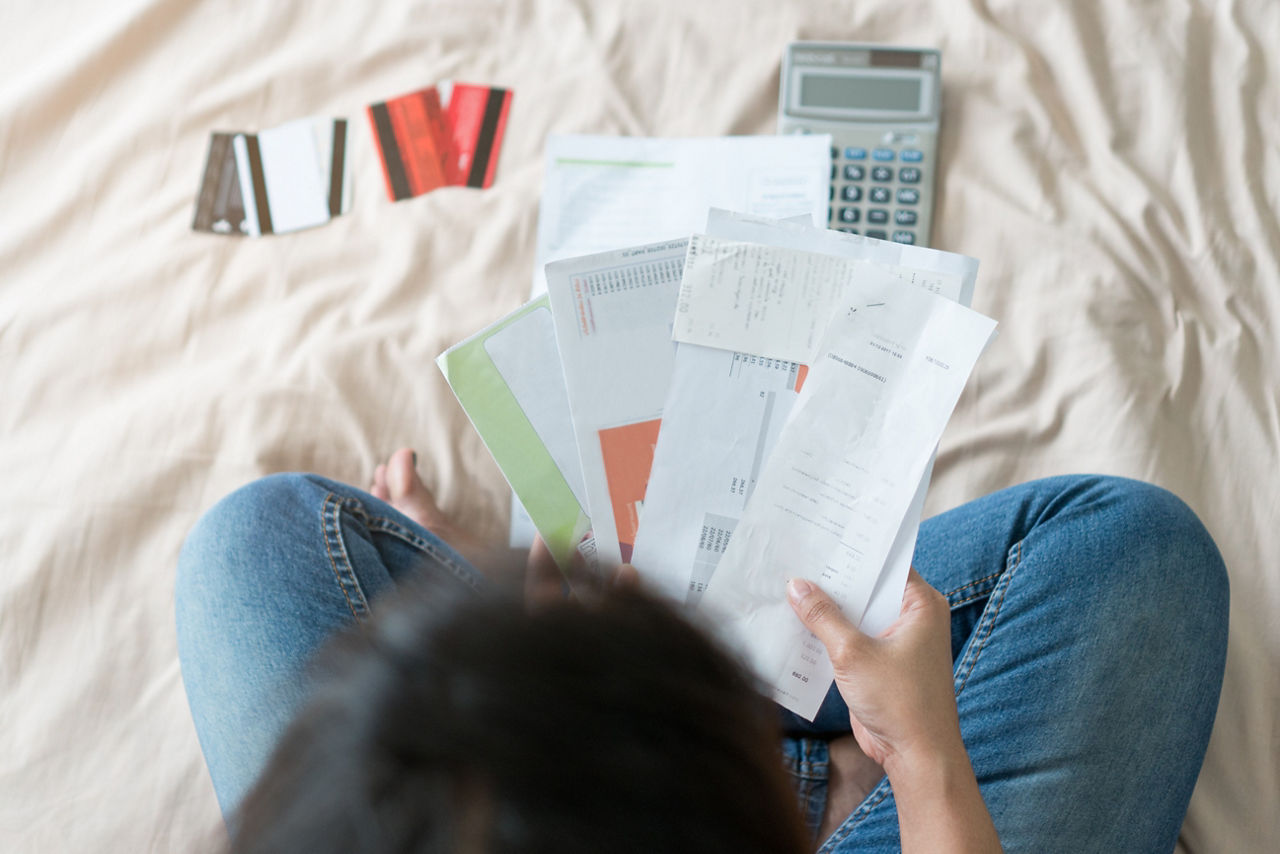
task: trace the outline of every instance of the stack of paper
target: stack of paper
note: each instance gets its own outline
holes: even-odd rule
[[[596,553],[604,566],[630,560],[651,588],[694,609],[739,649],[784,706],[812,719],[833,678],[825,652],[794,617],[785,598],[785,578],[800,576],[819,582],[866,631],[880,631],[897,616],[937,443],[975,361],[994,332],[994,322],[968,309],[978,266],[974,259],[756,216],[712,210],[702,233],[551,262],[545,266],[546,295],[442,355],[438,363],[558,560],[567,561],[575,547]]]
[[[717,207],[780,218],[801,217],[806,222],[826,222],[829,190],[830,140],[829,135],[684,138],[679,139],[574,135],[552,135],[547,142],[532,297],[546,291],[545,265],[551,261],[666,240],[683,239],[704,225],[709,209]],[[513,547],[529,546],[536,532],[518,496],[513,495],[510,541]]]
[[[995,323],[955,302],[973,284],[958,258],[940,253],[923,270],[773,246],[695,237],[691,244],[674,332],[692,354],[669,398],[648,499],[657,508],[664,494],[681,491],[687,512],[678,519],[647,517],[635,559],[643,574],[657,578],[675,595],[686,580],[693,594],[706,587],[698,607],[743,650],[782,705],[812,719],[833,679],[826,653],[795,618],[781,591],[788,576],[816,580],[866,632],[881,632],[898,614],[936,445],[971,370],[994,331]],[[713,376],[709,346],[726,339],[765,365],[787,360],[812,366],[807,373],[796,367],[796,387],[757,391],[769,406],[760,422],[728,417],[729,408],[749,406],[749,394],[725,395],[726,405],[713,415],[704,392]],[[705,435],[712,420],[739,444],[753,438],[753,465],[740,502],[724,502],[707,456],[666,451],[686,433]],[[678,559],[664,521],[688,539],[700,497],[720,510],[719,527],[729,518],[732,537],[720,555],[703,550],[688,568]],[[701,469],[675,471],[680,456]],[[713,485],[697,497],[689,492],[698,483]],[[859,245],[842,237],[832,247]]]

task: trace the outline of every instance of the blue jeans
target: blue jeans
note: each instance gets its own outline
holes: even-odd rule
[[[1225,659],[1228,587],[1221,556],[1196,516],[1171,493],[1136,481],[1096,476],[1066,476],[1032,482],[988,496],[923,522],[913,563],[951,602],[955,687],[962,731],[988,809],[1007,851],[1171,851],[1201,765],[1216,711]],[[177,588],[178,649],[193,717],[224,815],[231,816],[306,693],[306,662],[331,633],[369,615],[371,601],[411,575],[454,587],[481,587],[484,579],[446,544],[393,508],[362,491],[312,475],[274,475],[244,487],[212,508],[191,533],[180,559]],[[806,816],[814,828],[826,805],[827,739],[849,732],[848,711],[834,689],[813,724],[784,713],[784,753]],[[888,780],[883,780],[820,848],[825,852],[879,852],[899,849],[897,814]]]

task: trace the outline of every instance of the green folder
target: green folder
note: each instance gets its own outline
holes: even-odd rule
[[[568,570],[575,550],[590,534],[591,523],[565,472],[579,482],[578,495],[582,495],[580,470],[548,298],[543,295],[442,353],[436,361],[455,395],[563,572]]]

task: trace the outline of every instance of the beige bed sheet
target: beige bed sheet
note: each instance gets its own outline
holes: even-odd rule
[[[501,537],[509,493],[431,361],[445,347],[522,302],[530,283],[544,136],[557,131],[668,135],[772,133],[780,52],[795,37],[938,45],[944,54],[945,112],[934,244],[982,258],[976,307],[1000,320],[1003,333],[980,365],[944,439],[927,511],[931,513],[1022,479],[1077,470],[1148,478],[1182,495],[1204,518],[1229,563],[1233,594],[1227,676],[1217,724],[1180,844],[1189,853],[1278,850],[1280,642],[1280,415],[1277,404],[1280,236],[1274,209],[1280,194],[1280,3],[875,1],[857,2],[668,2],[192,3],[185,0],[9,4],[0,13],[0,480],[7,505],[0,517],[0,851],[181,851],[218,834],[218,812],[187,711],[175,654],[172,601],[174,561],[186,530],[219,496],[262,473],[304,469],[363,484],[379,458],[405,442],[418,447],[427,480],[465,524]],[[254,242],[191,233],[192,203],[211,129],[256,129],[314,113],[352,118],[353,211],[323,229]],[[516,94],[494,189],[450,189],[395,206],[386,200],[362,105],[448,77],[512,86]]]

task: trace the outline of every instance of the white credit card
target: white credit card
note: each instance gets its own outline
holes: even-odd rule
[[[308,118],[298,120],[255,134],[238,134],[234,140],[235,156],[245,210],[246,232],[253,236],[294,231],[320,225],[341,214],[350,206],[350,180],[345,166],[347,134],[346,119]]]

